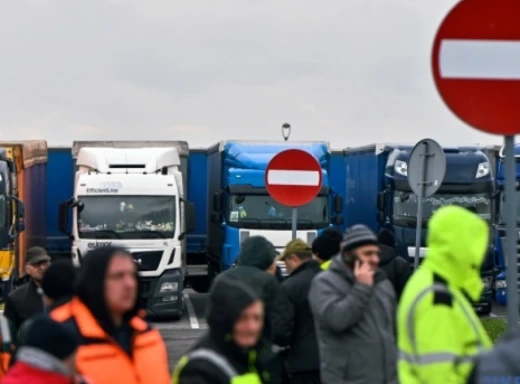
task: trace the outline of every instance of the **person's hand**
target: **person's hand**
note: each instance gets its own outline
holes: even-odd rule
[[[369,286],[373,286],[373,278],[375,271],[370,267],[369,263],[363,262],[356,259],[354,267],[354,274],[357,281],[362,284]]]

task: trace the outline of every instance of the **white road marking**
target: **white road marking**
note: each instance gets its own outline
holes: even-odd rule
[[[474,40],[444,39],[441,43],[439,55],[439,67],[441,78],[464,79],[501,80],[520,80],[520,41]]]
[[[193,305],[189,296],[187,293],[184,293],[184,297],[186,306],[186,308],[188,312],[190,323],[192,329],[199,329],[200,327]]]
[[[494,318],[499,316],[493,313],[491,313],[490,312],[489,317],[493,317]]]
[[[271,185],[287,185],[310,186],[318,186],[320,179],[320,173],[317,171],[293,170],[269,170],[267,174],[267,183]]]

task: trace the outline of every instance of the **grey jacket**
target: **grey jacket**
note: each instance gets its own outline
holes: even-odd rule
[[[315,322],[317,332],[321,364],[321,378],[323,383],[332,384],[397,384],[397,351],[395,335],[395,318],[396,302],[394,288],[381,270],[376,273],[374,285],[370,287],[356,282],[352,271],[345,265],[340,256],[335,256],[329,269],[318,274],[313,280],[309,294],[309,299]]]

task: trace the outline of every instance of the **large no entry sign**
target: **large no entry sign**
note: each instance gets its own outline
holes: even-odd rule
[[[433,75],[436,86],[445,103],[458,117],[475,128],[490,133],[506,135],[520,134],[520,0],[463,0],[452,9],[443,21],[434,40],[432,59]]]
[[[319,163],[314,156],[305,151],[296,149],[289,149],[281,152],[274,156],[269,163],[266,169],[265,180],[266,188],[270,196],[279,203],[291,207],[298,207],[306,204],[312,201],[318,194],[321,188],[322,182],[322,171]]]

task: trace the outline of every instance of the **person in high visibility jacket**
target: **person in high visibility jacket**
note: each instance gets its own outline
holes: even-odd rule
[[[211,289],[208,304],[207,320],[209,331],[188,353],[181,358],[174,371],[171,384],[261,384],[269,382],[269,376],[263,363],[263,356],[269,357],[269,352],[264,350],[261,338],[264,319],[264,306],[256,292],[242,281],[222,274],[215,280]]]
[[[320,265],[322,270],[327,270],[330,266],[332,258],[339,253],[340,249],[340,245],[343,239],[342,233],[338,229],[331,227],[326,229],[316,238],[313,240],[311,248],[312,248],[313,258],[318,261]]]
[[[492,344],[469,300],[478,301],[483,289],[480,271],[487,250],[489,239],[489,230],[486,222],[475,214],[461,207],[453,206],[445,206],[436,211],[428,223],[427,244],[428,248],[426,258],[416,272],[412,275],[405,288],[399,304],[397,317],[399,358],[398,367],[399,379],[401,383],[412,384],[416,383],[427,384],[460,384],[465,383],[473,367],[474,356],[481,351],[492,348]]]

